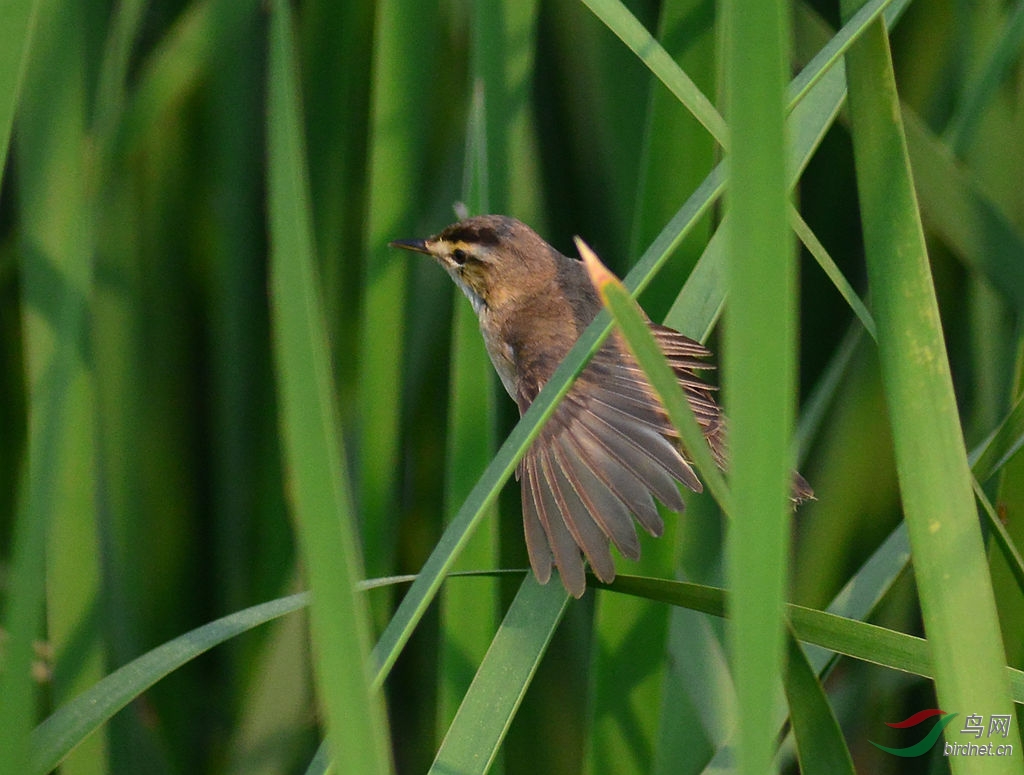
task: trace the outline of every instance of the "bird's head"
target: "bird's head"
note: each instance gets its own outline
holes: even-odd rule
[[[469,299],[478,315],[485,310],[492,311],[539,290],[554,281],[558,253],[528,226],[514,218],[496,215],[486,215],[469,218],[455,223],[434,236],[425,239],[392,241],[390,246],[430,255],[444,268]]]

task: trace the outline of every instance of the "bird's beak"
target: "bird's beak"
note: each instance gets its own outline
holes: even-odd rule
[[[431,252],[428,247],[426,240],[420,239],[416,240],[395,240],[388,243],[390,247],[398,248],[424,254],[431,255]]]

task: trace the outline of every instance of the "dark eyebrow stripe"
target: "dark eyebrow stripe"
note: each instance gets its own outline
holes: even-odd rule
[[[470,225],[457,224],[441,232],[438,238],[451,242],[464,242],[468,244],[494,246],[498,244],[500,240],[496,230],[492,227],[488,226],[481,227]]]

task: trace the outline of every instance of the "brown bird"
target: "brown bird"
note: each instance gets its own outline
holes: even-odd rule
[[[639,559],[640,547],[632,516],[653,536],[661,536],[664,526],[653,499],[680,513],[685,507],[675,482],[699,493],[704,488],[681,450],[679,438],[654,392],[617,332],[613,332],[587,365],[525,455],[516,472],[521,483],[525,539],[533,571],[540,583],[547,583],[554,562],[567,592],[578,598],[585,592],[584,556],[599,580],[610,583],[616,575],[610,543],[626,558]],[[390,245],[433,256],[468,297],[478,317],[486,348],[505,388],[523,414],[602,306],[582,262],[559,253],[527,225],[509,216],[487,215],[465,219],[424,240],[396,240]],[[723,419],[712,388],[700,379],[696,371],[713,368],[704,361],[711,353],[699,343],[667,327],[649,321],[650,328],[673,369],[705,435],[718,466],[724,467],[726,456]],[[795,473],[792,497],[795,503],[813,497],[811,488]]]

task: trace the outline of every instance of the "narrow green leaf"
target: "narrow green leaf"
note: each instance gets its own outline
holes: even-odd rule
[[[785,93],[789,53],[789,10],[782,1],[752,5],[726,4],[723,15],[724,35],[723,60],[731,142],[728,166],[726,261],[730,299],[723,342],[724,405],[729,419],[731,518],[726,546],[727,576],[731,591],[730,658],[737,694],[737,766],[739,773],[758,774],[770,771],[775,746],[773,712],[780,698],[784,658],[783,609],[787,581],[793,464],[790,450],[796,403],[796,256],[788,216],[790,206],[785,123],[787,104]]]
[[[983,483],[1000,470],[1024,445],[1024,393],[1017,398],[1009,414],[976,449],[971,452],[969,459],[974,475]]]
[[[504,619],[441,745],[430,771],[439,775],[456,772],[465,775],[487,772],[529,685],[553,634],[552,622],[558,623],[568,605],[569,597],[561,587],[555,584],[541,586],[529,572]]]
[[[1015,579],[1020,590],[1024,593],[1024,559],[1021,555],[1008,531],[980,485],[975,478],[972,483],[975,495],[982,507],[987,520],[988,527],[1002,554],[1005,562]]]
[[[30,739],[32,754],[30,772],[40,774],[54,770],[72,750],[116,713],[158,681],[189,661],[213,647],[273,619],[305,607],[309,602],[309,593],[301,593],[268,602],[226,616],[168,641],[116,670],[73,700],[62,706],[33,731]]]
[[[96,378],[91,317],[94,313],[93,252],[95,223],[86,156],[90,96],[86,73],[86,28],[81,7],[57,3],[40,4],[30,63],[26,61],[16,154],[18,169],[19,262],[24,358],[27,405],[27,445],[21,465],[9,575],[3,597],[5,640],[0,668],[0,774],[26,772],[31,754],[29,736],[38,714],[38,688],[32,675],[35,642],[45,638],[57,652],[50,695],[60,703],[102,676],[104,652],[97,614],[101,590],[95,477],[97,469]],[[79,771],[105,767],[104,740],[96,739]],[[0,57],[28,55],[24,40]],[[28,9],[12,7],[15,36],[20,14]],[[36,24],[22,16],[21,23]]]
[[[984,115],[985,108],[991,100],[1010,69],[1019,57],[1024,36],[1024,3],[1017,2],[1002,25],[999,37],[984,56],[983,63],[977,70],[977,76],[963,87],[964,96],[946,129],[945,136],[954,155],[961,158],[974,140],[978,123]]]
[[[657,603],[601,594],[595,598],[594,624],[588,672],[590,693],[586,708],[588,723],[584,769],[592,775],[652,774],[664,765],[666,772],[686,771],[685,763],[707,760],[707,736],[699,717],[707,713],[711,703],[700,704],[687,700],[685,684],[695,672],[689,668],[696,654],[691,642],[708,629],[692,622],[701,616]],[[651,242],[718,162],[715,139],[671,91],[652,83],[646,107],[638,189],[630,226],[630,256],[638,255]],[[712,101],[716,90],[715,37],[715,6],[713,0],[669,0],[660,4],[655,36],[683,70]],[[709,525],[707,543],[718,542],[712,520],[694,520],[699,508],[715,509],[709,499],[688,498],[687,514],[667,517],[664,532],[656,541],[646,541],[639,562],[627,564],[629,572],[673,578],[682,558],[692,551],[689,535],[694,524]],[[712,232],[713,219],[709,213],[691,228],[653,284],[649,285],[639,301],[651,318],[660,321],[692,271]]]
[[[583,0],[597,17],[628,46],[697,119],[723,147],[728,145],[726,124],[714,106],[660,44],[619,0]]]
[[[2,175],[5,168],[12,126],[17,108],[24,74],[27,67],[40,0],[20,0],[5,3],[3,11],[3,22],[0,26],[0,92],[4,97],[0,102],[0,186],[2,186]]]
[[[1024,444],[1024,394],[1021,394],[1006,417],[988,437],[970,453],[969,458],[972,468],[973,479],[972,484],[976,498],[981,504],[988,520],[989,528],[1004,558],[1007,568],[1016,580],[1019,588],[1024,592],[1024,561],[1009,532],[982,489],[981,485],[1002,469],[1019,451]]]
[[[940,704],[953,708],[986,708],[988,713],[1012,713],[1004,672],[1005,660],[985,553],[970,487],[970,479],[943,336],[917,206],[884,23],[878,21],[847,54],[851,117],[865,247],[878,333],[879,351],[893,433],[903,503],[914,555],[914,565],[924,622],[932,646],[936,669],[936,688]],[[965,756],[950,758],[954,773],[972,771],[977,766]],[[1021,771],[1007,759],[985,763],[1001,772]],[[844,2],[843,13],[848,17],[857,8],[854,2]],[[1010,742],[1019,746],[1019,733],[1013,728]]]
[[[453,513],[468,494],[496,447],[496,410],[494,398],[494,370],[485,349],[475,313],[462,294],[454,294],[445,481],[445,513]],[[446,585],[441,594],[441,613],[438,729],[442,733],[450,723],[473,677],[473,668],[484,656],[499,620],[496,579],[469,584]],[[483,79],[477,81],[467,134],[464,201],[472,214],[488,213],[487,192],[489,186],[486,93]],[[460,559],[463,568],[492,568],[498,566],[498,510],[494,507],[484,516],[485,524],[475,532]],[[500,24],[488,30],[489,36],[480,28],[484,22],[477,20],[477,36],[486,37],[501,35]],[[482,6],[476,9],[476,14],[486,16]],[[479,49],[485,48],[482,40],[475,40]],[[473,617],[465,617],[465,611],[474,611]]]
[[[294,616],[288,616],[268,627],[255,659],[253,668],[240,689],[241,704],[231,729],[224,764],[218,769],[226,775],[271,775],[294,770],[296,748],[301,744],[304,755],[308,747],[308,735],[314,724],[310,711],[315,702],[311,660],[308,647],[309,617],[301,612]],[[245,646],[240,638],[233,646],[237,649]],[[274,745],[267,745],[268,740],[276,741]]]
[[[871,614],[907,568],[910,558],[909,546],[905,524],[901,523],[851,578],[830,603],[827,612],[847,619],[864,620]],[[838,663],[840,654],[809,643],[803,650],[819,681],[824,681]],[[732,745],[724,745],[717,752],[710,766],[714,767],[727,758]],[[783,728],[787,720],[779,712],[775,718],[778,727]]]
[[[105,151],[112,147],[112,141],[123,111],[131,57],[146,6],[141,0],[129,0],[118,5],[114,10],[104,48],[98,76],[94,124]]]
[[[840,384],[846,377],[850,366],[865,330],[863,326],[851,326],[844,336],[810,395],[803,401],[797,435],[801,445],[801,451],[797,459],[803,459],[809,440],[813,438],[821,427],[827,413],[837,396]]]
[[[665,318],[664,323],[701,342],[706,341],[721,315],[726,297],[725,282],[725,271],[721,248],[723,231],[719,228],[712,236]],[[725,189],[723,168],[720,164],[707,177],[698,192],[704,189],[710,201],[717,201]]]
[[[970,268],[983,274],[991,284],[1019,313],[1024,310],[1024,263],[1019,260],[1024,251],[1024,237],[1001,210],[984,192],[969,172],[953,158],[950,151],[928,129],[912,110],[903,107],[902,115],[909,158],[922,211],[928,216],[929,228],[939,235],[951,246]]]
[[[823,688],[809,662],[807,656],[791,633],[787,639],[787,649],[788,655],[785,688],[801,772],[843,773],[854,774],[853,762],[839,726]]]
[[[834,67],[843,70],[842,56],[857,39],[880,14],[885,12],[890,24],[897,15],[909,4],[909,0],[871,0],[863,5],[828,41],[789,84],[787,94],[790,108],[798,104],[815,84]]]
[[[810,252],[855,314],[872,338],[876,337],[875,323],[866,307],[807,223],[795,208],[791,208],[790,215],[793,227],[797,235]]]
[[[305,771],[305,775],[325,775],[332,771],[329,751],[325,740],[318,748],[313,758]]]
[[[934,668],[929,641],[879,626],[818,610],[787,603],[786,611],[789,624],[798,640],[857,659],[893,669],[934,679]],[[727,597],[724,589],[691,583],[626,575],[619,575],[611,585],[594,582],[595,587],[660,601],[721,617],[726,615]],[[1004,665],[1002,672],[1015,702],[1024,703],[1024,671]]]
[[[439,38],[437,9],[419,0],[385,0],[375,4],[375,15],[368,157],[363,283],[359,324],[357,397],[359,425],[358,489],[366,567],[370,576],[392,573],[398,512],[395,505],[400,433],[405,338],[408,292],[408,258],[387,247],[388,241],[410,236],[411,216],[423,194],[423,160],[427,136],[419,119],[428,113],[435,78],[432,67],[427,66]]]
[[[118,125],[117,144],[112,153],[116,156],[127,156],[136,151],[147,134],[165,128],[170,115],[196,87],[211,55],[217,39],[214,29],[215,15],[212,2],[196,2],[184,9],[174,25],[169,29],[156,47],[140,65],[137,82]]]
[[[366,602],[356,589],[362,570],[347,474],[341,454],[343,440],[335,407],[326,329],[317,282],[314,243],[295,64],[291,9],[284,0],[274,2],[269,41],[268,128],[269,207],[271,246],[271,312],[287,482],[300,548],[313,596],[311,619],[318,695],[325,711],[327,734],[337,766],[344,772],[383,773],[391,771],[387,723],[380,691],[372,687],[369,665],[370,631]]]
[[[667,658],[669,662],[662,700],[658,745],[652,775],[676,775],[680,772],[700,772],[727,741],[736,717],[736,693],[728,662],[728,655],[716,622],[701,614],[676,607],[672,607]]]
[[[866,620],[881,602],[907,568],[911,558],[909,539],[905,522],[901,522],[863,564],[835,596],[828,606],[828,613],[848,618]],[[825,662],[812,652],[809,659],[816,670],[821,671],[825,666]]]
[[[39,404],[38,434],[28,442],[34,465],[47,465],[40,474],[27,473],[22,479],[17,520],[12,538],[12,547],[7,595],[3,613],[4,637],[3,670],[0,674],[0,774],[13,775],[25,771],[30,751],[28,735],[35,716],[35,700],[32,674],[33,646],[40,629],[40,611],[44,599],[45,549],[49,514],[44,495],[53,485],[45,470],[56,472],[57,445],[53,442],[57,432],[53,426],[60,421],[60,413],[52,396],[45,404]],[[66,367],[57,359],[52,374],[57,378],[54,388],[63,389],[70,382]],[[42,399],[43,392],[36,390],[35,395]],[[47,404],[52,407],[49,412],[43,411]]]

